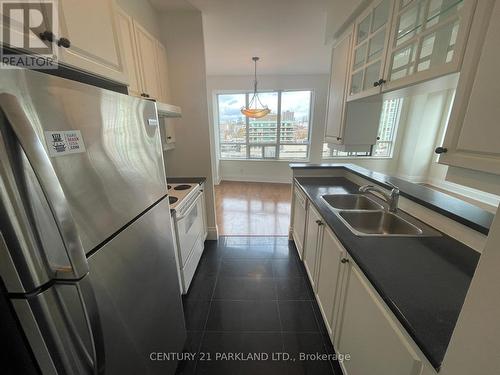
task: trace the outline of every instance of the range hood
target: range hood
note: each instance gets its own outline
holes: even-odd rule
[[[157,110],[158,114],[158,117],[163,118],[176,118],[181,117],[181,108],[178,106],[157,102],[156,103]]]

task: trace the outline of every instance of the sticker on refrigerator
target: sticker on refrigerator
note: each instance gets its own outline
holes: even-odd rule
[[[82,153],[86,151],[82,136],[80,130],[71,130],[67,131],[45,131],[45,138],[50,157],[54,157],[77,153]]]
[[[148,121],[148,125],[151,126],[158,126],[158,120],[154,118],[149,118]]]

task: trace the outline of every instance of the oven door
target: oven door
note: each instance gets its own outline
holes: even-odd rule
[[[203,201],[202,199],[203,191],[198,190],[195,195],[186,206],[186,207],[176,214],[176,222],[179,245],[180,249],[178,250],[181,262],[181,268],[184,267],[198,238],[203,230],[203,209],[202,205]]]

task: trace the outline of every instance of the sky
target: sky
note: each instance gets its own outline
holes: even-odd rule
[[[287,111],[287,110],[295,112],[295,119],[301,119],[304,117],[309,117],[310,107],[310,91],[291,91],[282,93],[282,111]],[[233,120],[242,117],[240,110],[245,104],[245,99],[244,94],[224,94],[219,96],[219,109],[220,117]],[[277,93],[260,93],[259,97],[263,105],[267,105],[275,114],[277,110]]]

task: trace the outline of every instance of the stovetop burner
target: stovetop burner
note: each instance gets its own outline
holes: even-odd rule
[[[181,185],[176,186],[175,185],[174,190],[187,190],[191,188],[191,185],[185,184],[181,184]]]
[[[168,199],[169,197],[169,204],[172,204],[177,202],[178,200],[178,198],[173,196],[169,196]]]

